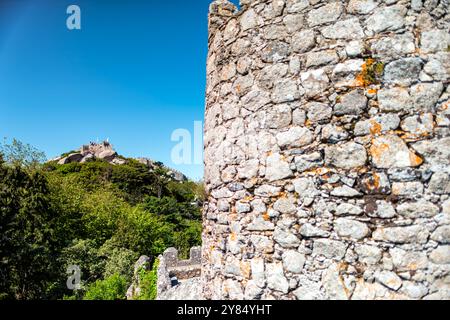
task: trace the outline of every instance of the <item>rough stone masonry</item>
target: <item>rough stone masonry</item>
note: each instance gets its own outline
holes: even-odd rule
[[[204,210],[202,280],[205,299],[450,299],[450,88],[450,0],[341,0],[337,1],[303,0],[241,0],[240,10],[226,0],[217,0],[210,5],[205,128],[205,179],[208,197]]]

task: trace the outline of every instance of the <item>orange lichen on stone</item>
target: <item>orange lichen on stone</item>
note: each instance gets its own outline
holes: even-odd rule
[[[369,58],[363,63],[361,72],[356,76],[355,81],[355,86],[360,87],[367,87],[371,85],[379,83],[379,78],[382,74],[384,69],[384,64],[373,59],[374,58]]]
[[[285,192],[280,192],[279,197],[278,195],[278,199],[285,198],[287,198],[287,193]],[[272,206],[271,204],[270,206]]]
[[[317,168],[303,172],[307,175],[318,175],[322,176],[328,174],[330,171],[330,169],[323,167],[319,167],[321,168]]]
[[[373,95],[377,94],[378,90],[376,89],[368,89],[367,92],[368,94]]]
[[[232,241],[236,241],[237,239],[237,237],[235,233],[233,231],[230,235],[230,240]]]
[[[381,124],[374,120],[370,120],[371,124],[370,130],[369,128],[371,134],[374,135],[380,134],[382,132],[382,128]]]
[[[251,274],[251,266],[249,262],[245,261],[243,262],[241,262],[240,265],[241,272],[243,277],[249,279]]]
[[[383,143],[378,145],[372,144],[372,146],[370,148],[370,153],[372,157],[373,158],[377,161],[381,161],[381,160],[383,156],[389,149],[389,145],[385,143]]]
[[[415,166],[420,166],[424,161],[421,157],[417,155],[412,152],[410,152],[410,160],[412,165]]]
[[[264,213],[263,214],[263,219],[266,221],[270,221],[270,217],[268,213],[266,212]]]
[[[373,173],[372,178],[373,176],[373,179],[369,179],[367,180],[366,185],[367,189],[372,191],[374,190],[378,190],[380,186],[380,177],[377,173]]]

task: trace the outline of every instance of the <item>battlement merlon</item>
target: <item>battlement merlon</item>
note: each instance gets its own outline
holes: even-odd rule
[[[187,260],[180,260],[178,256],[178,250],[174,248],[168,248],[163,254],[160,259],[162,258],[164,262],[164,266],[165,272],[170,277],[175,277],[178,279],[188,279],[200,276],[201,268],[201,255],[202,251],[201,247],[193,247],[190,251],[190,258]]]
[[[237,8],[234,4],[227,0],[215,0],[210,4],[209,11],[208,27],[210,36],[214,34],[216,30],[218,30],[221,26],[238,12]]]

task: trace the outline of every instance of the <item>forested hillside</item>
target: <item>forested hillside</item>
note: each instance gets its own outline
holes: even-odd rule
[[[189,181],[177,181],[161,163],[151,168],[138,160],[121,157],[121,164],[114,164],[104,159],[94,158],[87,162],[43,161],[44,155],[32,147],[15,140],[0,146],[0,299],[124,299],[133,274],[133,265],[142,254],[155,258],[168,247],[177,247],[186,257],[190,248],[201,243],[201,218],[200,207],[203,200],[202,184]],[[67,269],[71,264],[81,268],[81,289],[69,290],[66,284],[68,278]],[[147,292],[143,292],[141,298],[153,298]],[[143,274],[143,278],[152,278],[148,270],[149,275]]]

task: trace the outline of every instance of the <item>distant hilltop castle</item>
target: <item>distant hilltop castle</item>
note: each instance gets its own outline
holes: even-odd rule
[[[51,161],[55,161],[60,165],[77,162],[78,163],[85,163],[97,160],[102,160],[114,165],[123,165],[127,163],[128,159],[118,154],[114,149],[112,144],[108,141],[104,141],[100,143],[92,142],[82,146],[79,150],[51,160]],[[167,169],[167,173],[174,181],[185,181],[189,179],[182,173],[166,166],[160,162],[157,162],[147,158],[136,158],[135,160],[145,165],[152,171],[159,167]]]

